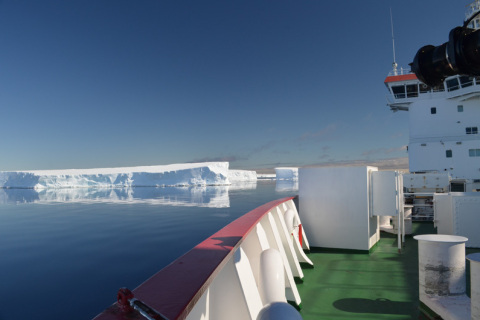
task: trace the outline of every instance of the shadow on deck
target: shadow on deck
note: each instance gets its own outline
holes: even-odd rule
[[[382,233],[380,241],[370,253],[337,252],[329,250],[313,249],[309,256],[316,266],[312,269],[304,269],[304,280],[298,287],[302,300],[302,316],[304,320],[313,319],[428,319],[419,310],[418,287],[418,245],[412,236],[407,236],[402,252],[398,253],[396,235]],[[436,233],[432,223],[415,223],[413,227],[414,234],[421,234]]]

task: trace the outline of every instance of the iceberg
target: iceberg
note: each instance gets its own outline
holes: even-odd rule
[[[298,180],[298,168],[296,167],[277,167],[279,168],[275,168],[276,175],[276,179],[279,180]]]
[[[229,170],[228,177],[230,182],[254,181],[258,180],[257,179],[257,175],[256,171],[242,170]]]
[[[257,172],[257,179],[266,180],[275,180],[276,178],[276,174],[268,174],[262,173],[264,174],[258,174]]]
[[[207,186],[230,185],[230,179],[237,181],[257,180],[255,171],[235,170],[229,170],[229,162],[206,162],[204,163],[192,163],[149,166],[114,168],[82,169],[54,170],[44,170],[0,172],[0,188],[18,188],[35,189],[58,188],[111,188],[183,186]]]

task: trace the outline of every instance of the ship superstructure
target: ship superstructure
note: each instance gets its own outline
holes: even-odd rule
[[[385,78],[385,84],[389,91],[387,102],[392,111],[409,111],[409,141],[408,145],[409,169],[410,173],[444,173],[449,175],[451,181],[450,186],[450,191],[471,191],[480,187],[480,77],[458,75],[446,78],[441,84],[434,87],[429,86],[421,82],[414,73],[409,70],[397,69],[394,63],[394,70]],[[467,8],[467,19],[480,10],[480,1],[477,0]],[[469,28],[480,29],[480,20],[478,16],[470,22]]]

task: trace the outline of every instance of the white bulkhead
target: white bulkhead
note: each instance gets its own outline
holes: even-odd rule
[[[385,83],[389,91],[388,104],[393,111],[409,111],[409,141],[408,146],[409,172],[441,172],[448,173],[454,179],[468,179],[480,184],[480,77],[454,76],[446,79],[442,85],[434,88],[429,87],[420,82],[412,72],[399,75],[391,75],[386,78]]]

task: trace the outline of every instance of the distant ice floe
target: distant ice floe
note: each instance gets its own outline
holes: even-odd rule
[[[135,167],[113,168],[87,169],[52,170],[17,171],[9,172],[0,172],[0,188],[50,189],[69,188],[102,188],[106,189],[113,188],[183,186],[214,186],[229,185],[234,182],[256,181],[256,172],[244,170],[229,170],[229,162],[208,162],[204,163],[193,163]]]

